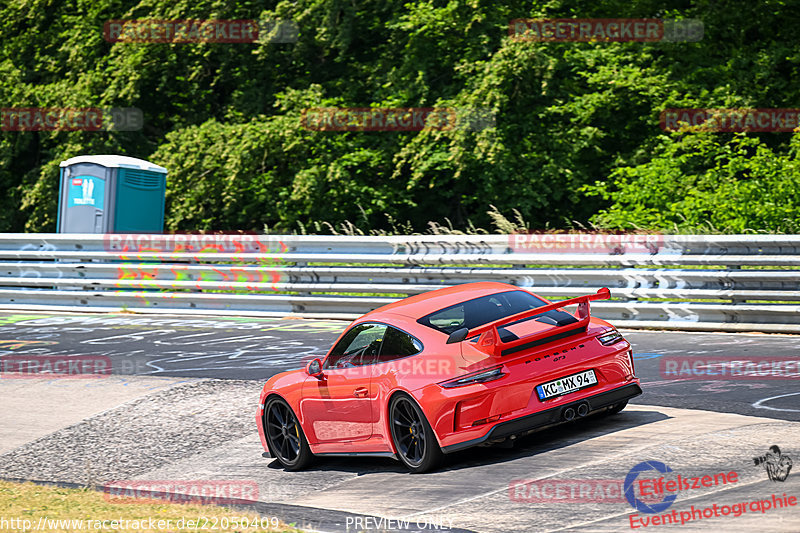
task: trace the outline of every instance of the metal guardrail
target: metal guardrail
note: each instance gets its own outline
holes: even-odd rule
[[[651,236],[647,242],[594,242],[589,234],[584,241],[555,242],[547,235],[413,236],[371,237],[267,235],[190,235],[0,234],[0,309],[167,312],[272,316],[299,315],[349,319],[403,296],[472,281],[501,281],[527,288],[549,299],[567,298],[610,287],[613,300],[593,303],[593,313],[620,326],[694,330],[800,332],[800,235]]]

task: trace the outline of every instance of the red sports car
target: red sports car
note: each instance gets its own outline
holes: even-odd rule
[[[631,346],[611,324],[589,315],[589,300],[610,298],[609,289],[600,289],[598,293],[553,303],[520,288],[503,283],[485,282],[454,286],[409,297],[370,312],[350,324],[323,360],[314,359],[303,369],[280,373],[269,379],[261,392],[257,421],[263,447],[288,470],[299,470],[315,456],[384,456],[399,459],[414,473],[433,469],[444,454],[474,446],[500,443],[542,428],[584,417],[591,413],[616,413],[623,409],[629,399],[642,393],[635,373]],[[577,304],[575,315],[561,308]]]

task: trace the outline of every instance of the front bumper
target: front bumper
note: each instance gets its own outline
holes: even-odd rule
[[[500,439],[513,435],[521,434],[533,430],[562,422],[562,413],[565,408],[583,403],[589,403],[589,413],[604,408],[640,395],[642,391],[638,384],[634,383],[579,400],[569,404],[561,405],[529,415],[499,423],[493,427],[488,433],[479,438],[442,447],[443,453],[451,453],[482,444],[488,441]]]

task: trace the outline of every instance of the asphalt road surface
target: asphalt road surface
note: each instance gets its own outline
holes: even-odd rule
[[[51,356],[86,356],[109,357],[113,374],[252,380],[263,380],[280,371],[301,367],[314,356],[323,356],[347,323],[340,321],[242,318],[190,317],[171,315],[16,314],[0,313],[0,357]],[[714,376],[719,361],[765,361],[800,358],[800,336],[646,331],[624,331],[634,348],[636,370],[645,392],[632,403],[707,410],[800,421],[800,382],[796,374],[791,378],[771,377]],[[699,364],[700,372],[689,372]]]
[[[692,517],[691,509],[732,508],[745,502],[800,496],[800,477],[794,469],[784,481],[774,482],[757,460],[778,444],[787,461],[800,457],[800,390],[797,377],[711,376],[739,364],[797,358],[800,336],[628,331],[644,393],[618,415],[586,419],[517,439],[514,448],[475,448],[449,455],[442,468],[429,474],[412,475],[390,458],[324,458],[302,472],[286,472],[263,452],[255,427],[256,401],[264,380],[278,371],[302,367],[309,358],[323,355],[347,323],[334,321],[116,314],[1,313],[0,318],[0,359],[4,366],[48,359],[105,362],[112,372],[103,379],[20,378],[0,372],[0,477],[106,488],[117,483],[235,483],[258,487],[254,507],[262,516],[279,518],[311,531],[372,533],[426,531],[501,533],[512,531],[613,533],[648,524],[647,531],[703,531],[795,533],[800,530],[800,505],[755,512],[751,503],[746,514],[695,518],[683,525],[655,526],[657,515],[636,511],[623,484],[642,465],[668,465],[671,476],[696,477],[735,472],[739,477],[730,485],[683,489],[666,511]]]

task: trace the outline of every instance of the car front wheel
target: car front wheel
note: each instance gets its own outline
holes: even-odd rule
[[[289,406],[285,401],[279,398],[273,398],[267,402],[265,410],[265,432],[270,454],[277,459],[286,470],[294,471],[302,469],[310,463],[313,457],[307,441],[299,422]]]

